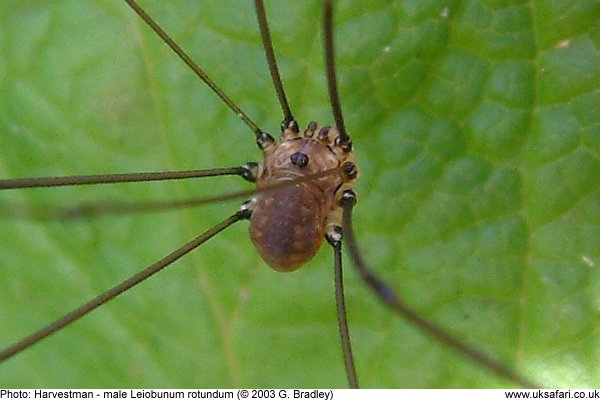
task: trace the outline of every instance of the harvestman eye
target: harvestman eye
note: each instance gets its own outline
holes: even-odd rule
[[[304,167],[308,164],[309,160],[309,158],[307,154],[300,152],[295,152],[297,153],[293,153],[290,157],[291,162],[296,166],[300,167]]]
[[[134,0],[124,0],[140,17],[213,92],[252,130],[263,157],[259,163],[251,161],[232,168],[219,168],[207,170],[15,179],[0,180],[0,189],[8,189],[99,184],[236,175],[256,184],[256,190],[185,204],[147,205],[152,208],[187,206],[232,197],[248,198],[237,211],[223,221],[130,278],[0,352],[0,362],[5,362],[143,281],[195,249],[239,220],[250,220],[250,238],[264,262],[277,271],[291,272],[311,261],[324,242],[332,247],[335,276],[336,300],[343,358],[349,387],[358,387],[361,367],[360,360],[354,360],[347,321],[342,280],[342,244],[347,243],[351,258],[361,278],[381,302],[402,318],[471,361],[509,381],[525,387],[536,386],[533,382],[424,318],[406,306],[394,289],[375,274],[359,253],[352,227],[352,210],[357,200],[354,187],[359,177],[359,167],[355,164],[352,141],[346,129],[336,82],[333,29],[333,1],[323,1],[324,49],[328,89],[335,126],[322,126],[312,120],[303,131],[293,116],[279,74],[262,1],[256,0],[255,5],[258,22],[269,69],[282,112],[281,138],[277,139],[263,130],[222,91],[207,75]],[[123,211],[119,206],[107,206],[101,212]],[[88,209],[81,212],[92,214],[93,210]]]

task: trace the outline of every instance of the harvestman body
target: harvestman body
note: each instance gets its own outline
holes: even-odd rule
[[[330,242],[341,240],[342,214],[341,202],[343,193],[352,189],[358,174],[353,162],[354,158],[351,143],[341,140],[337,129],[329,128],[319,128],[315,122],[311,122],[303,133],[299,132],[297,124],[292,120],[283,130],[281,143],[276,144],[270,136],[258,144],[263,150],[264,162],[258,165],[256,176],[257,188],[267,188],[284,181],[312,175],[342,166],[348,173],[340,175],[326,176],[298,184],[273,192],[259,195],[252,200],[249,207],[251,211],[250,236],[261,257],[273,268],[279,271],[294,271],[314,257],[321,246],[324,235]]]
[[[1,189],[142,181],[225,175],[238,175],[256,183],[257,190],[250,192],[254,197],[231,216],[191,241],[140,272],[59,319],[0,352],[0,362],[21,352],[78,319],[169,265],[239,220],[250,218],[250,237],[262,258],[273,268],[279,271],[293,271],[305,264],[316,254],[325,238],[333,246],[339,327],[348,381],[350,387],[358,387],[345,313],[342,279],[341,248],[342,232],[347,242],[351,257],[361,277],[380,300],[398,315],[472,361],[502,377],[523,386],[535,386],[529,380],[423,318],[406,306],[393,289],[372,273],[358,252],[353,233],[351,213],[356,200],[353,188],[358,176],[351,142],[344,125],[335,76],[332,24],[332,1],[324,1],[324,37],[328,86],[336,128],[320,127],[312,121],[304,131],[300,130],[289,109],[276,65],[262,1],[255,1],[261,35],[270,70],[284,116],[281,127],[282,137],[279,143],[261,129],[228,98],[168,35],[140,7],[134,0],[124,0],[197,75],[255,132],[257,144],[264,154],[263,163],[247,163],[240,167],[192,171],[1,180]]]

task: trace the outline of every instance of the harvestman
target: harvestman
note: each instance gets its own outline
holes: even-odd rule
[[[306,263],[315,255],[324,239],[332,246],[334,253],[336,299],[339,328],[349,387],[358,387],[358,380],[351,349],[343,295],[341,247],[343,237],[347,243],[351,258],[361,277],[379,299],[399,315],[438,340],[500,376],[522,386],[536,386],[532,382],[429,322],[405,306],[392,289],[374,274],[362,259],[358,251],[352,230],[352,209],[356,201],[356,195],[352,188],[358,176],[358,170],[354,162],[352,143],[346,131],[337,89],[334,62],[332,1],[324,1],[324,40],[327,80],[335,128],[321,127],[312,121],[304,131],[300,129],[290,110],[276,64],[262,0],[255,0],[255,6],[264,47],[271,75],[284,116],[281,126],[282,138],[279,142],[262,130],[235,104],[210,79],[134,0],[124,0],[161,38],[221,99],[255,134],[257,144],[266,159],[261,163],[246,163],[240,167],[193,171],[20,179],[0,180],[0,189],[7,189],[192,178],[225,175],[238,175],[258,185],[256,190],[237,194],[231,197],[254,196],[235,213],[204,233],[144,270],[61,318],[0,352],[0,362],[12,357],[83,316],[174,262],[239,220],[250,219],[250,236],[262,258],[273,268],[280,271],[293,271]],[[190,204],[162,204],[155,207],[184,206]],[[100,211],[127,211],[115,206]],[[83,210],[84,214],[94,210]]]

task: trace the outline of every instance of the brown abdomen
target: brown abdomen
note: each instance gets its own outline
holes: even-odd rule
[[[320,203],[305,185],[296,185],[270,193],[266,193],[259,196],[250,220],[250,235],[251,239],[264,261],[277,271],[290,272],[297,269],[314,257],[321,245],[324,237],[323,228],[324,223]]]

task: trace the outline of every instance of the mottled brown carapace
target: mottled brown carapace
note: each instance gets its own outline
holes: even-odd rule
[[[264,160],[258,167],[256,182],[257,188],[269,187],[276,184],[344,166],[343,172],[316,178],[257,195],[251,201],[250,237],[263,260],[277,271],[290,272],[296,270],[315,256],[321,246],[325,236],[341,235],[342,212],[339,202],[342,193],[355,185],[358,176],[351,144],[340,140],[338,129],[331,127],[319,127],[316,122],[310,122],[306,130],[300,132],[294,121],[284,129],[279,143],[272,140],[262,146]]]

